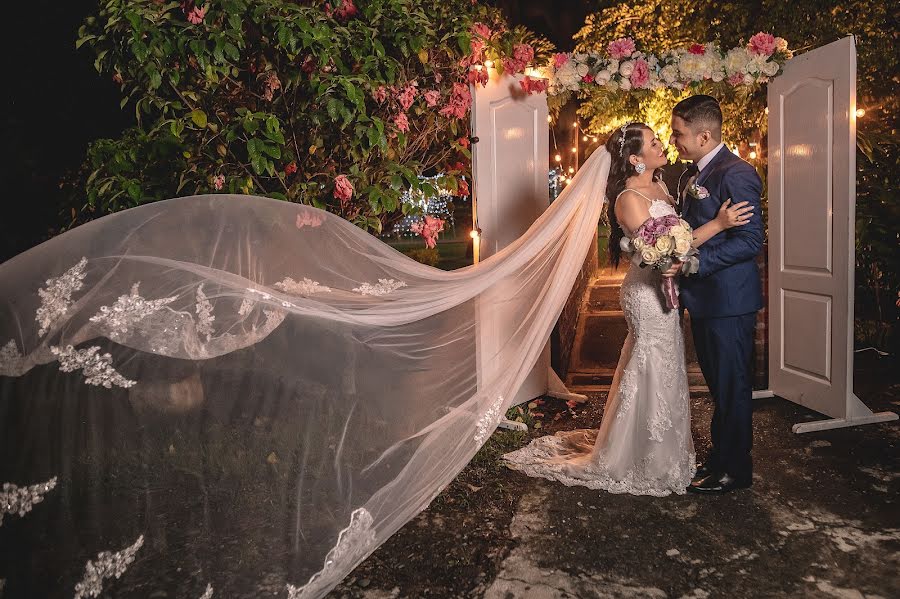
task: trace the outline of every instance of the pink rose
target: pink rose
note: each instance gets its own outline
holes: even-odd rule
[[[432,107],[436,106],[440,99],[441,95],[439,91],[435,90],[429,90],[424,93],[424,98],[428,107]]]
[[[774,53],[777,45],[776,38],[772,35],[764,32],[760,32],[751,37],[748,47],[749,53],[764,56],[769,56]]]
[[[348,201],[352,198],[354,191],[354,187],[348,178],[344,175],[338,175],[335,179],[335,188],[333,194],[334,197],[344,203]]]
[[[558,69],[565,65],[569,60],[569,55],[564,53],[557,53],[553,55],[554,68]]]
[[[694,43],[689,47],[688,52],[694,55],[705,55],[706,51],[706,47],[702,44]]]
[[[408,118],[406,113],[402,112],[394,117],[393,121],[399,130],[403,132],[408,132],[410,128]]]
[[[609,43],[608,48],[608,52],[611,58],[619,60],[623,58],[630,57],[635,50],[635,44],[632,38],[625,37],[627,38],[621,38]]]
[[[187,15],[187,18],[189,22],[196,25],[202,23],[204,19],[206,12],[206,7],[199,8],[195,6],[190,11]]]
[[[492,32],[488,26],[480,22],[473,25],[471,30],[474,34],[486,39],[491,37]]]
[[[634,88],[643,88],[647,86],[649,82],[649,64],[643,59],[639,59],[634,62],[634,67],[629,79]]]

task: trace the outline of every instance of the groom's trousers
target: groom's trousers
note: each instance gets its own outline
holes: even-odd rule
[[[752,365],[756,312],[737,316],[691,320],[693,339],[701,369],[715,403],[711,429],[712,450],[708,462],[713,469],[727,473],[741,481],[752,481]]]

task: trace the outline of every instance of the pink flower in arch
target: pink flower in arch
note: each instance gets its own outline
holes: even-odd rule
[[[734,86],[737,86],[743,83],[744,76],[740,73],[735,73],[728,78],[728,83]]]
[[[468,80],[470,84],[486,86],[488,82],[489,78],[488,72],[486,68],[473,67],[468,70]]]
[[[451,96],[446,105],[440,110],[440,114],[450,118],[461,119],[465,117],[471,105],[472,99],[468,84],[462,83],[454,83]]]
[[[554,68],[558,69],[565,65],[569,60],[569,55],[564,53],[557,53],[553,55]]]
[[[373,97],[379,104],[383,103],[386,99],[388,94],[387,95],[387,90],[384,85],[377,87],[377,89],[373,91]]]
[[[762,56],[770,56],[776,49],[777,45],[776,38],[772,35],[764,32],[760,32],[751,37],[748,47],[749,53]]]
[[[444,223],[442,219],[426,215],[423,220],[416,223],[410,226],[410,230],[415,233],[421,235],[425,240],[427,248],[435,248],[438,235],[443,229]]]
[[[216,191],[220,191],[223,189],[225,182],[225,177],[220,174],[213,178],[213,186]]]
[[[587,83],[593,83],[594,81],[594,77],[589,73],[582,77],[582,82]]]
[[[520,82],[521,87],[527,94],[540,93],[545,92],[548,87],[548,83],[546,80],[539,78],[534,79],[526,75]]]
[[[351,199],[355,190],[347,176],[342,174],[337,176],[335,179],[335,188],[333,194],[334,197],[344,203]]]
[[[633,39],[628,37],[621,38],[609,43],[608,48],[608,52],[611,58],[616,59],[620,59],[628,57],[635,51],[636,47]]]
[[[706,51],[706,47],[703,44],[695,43],[689,47],[688,52],[695,55],[705,55]]]
[[[404,111],[408,111],[414,100],[417,90],[417,84],[414,81],[405,87],[398,97],[398,101]]]
[[[528,44],[517,44],[513,50],[513,59],[518,62],[526,65],[534,59],[534,50],[532,46]]]
[[[647,86],[649,82],[649,66],[645,59],[637,59],[634,64],[634,68],[629,78],[631,83],[634,88],[643,88]]]
[[[440,99],[441,95],[439,91],[435,90],[427,90],[423,95],[425,100],[428,107],[432,107],[436,106]]]

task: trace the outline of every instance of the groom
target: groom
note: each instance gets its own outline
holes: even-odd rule
[[[675,146],[682,160],[692,161],[678,185],[683,217],[694,229],[715,218],[722,203],[731,198],[732,204],[747,200],[755,208],[749,223],[720,233],[699,247],[699,271],[680,280],[681,302],[690,313],[693,337],[701,369],[715,402],[711,427],[712,449],[707,461],[701,465],[687,491],[704,494],[719,494],[750,486],[752,482],[752,397],[751,368],[756,312],[762,308],[761,283],[755,260],[761,249],[764,237],[760,205],[761,181],[754,168],[734,154],[722,143],[722,111],[715,97],[696,95],[679,102],[673,109],[670,144]]]

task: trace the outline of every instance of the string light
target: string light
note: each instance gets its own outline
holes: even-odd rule
[[[548,123],[552,123],[552,119],[553,120],[551,115],[548,115],[547,118]]]
[[[555,156],[555,160],[558,162],[561,162],[562,158],[560,154],[556,154]]]
[[[757,153],[756,151],[752,151],[749,153],[749,157],[751,160],[755,160],[757,157]]]
[[[572,147],[571,149],[572,153],[576,153],[577,151],[577,147]]]
[[[861,118],[865,116],[866,112],[865,109],[861,108],[860,108],[856,110],[856,116],[857,118]]]
[[[493,68],[494,64],[492,60],[486,60],[484,64],[488,69]]]
[[[569,174],[570,173],[574,173],[575,171],[574,167],[570,166],[568,169]]]
[[[576,120],[573,124],[573,127],[578,127],[578,123]]]
[[[448,206],[453,200],[452,192],[448,189],[443,188],[438,185],[438,181],[443,175],[437,175],[432,177],[419,177],[420,183],[429,182],[438,191],[436,196],[426,197],[422,191],[414,192],[409,189],[403,191],[400,198],[401,203],[417,208],[420,214],[405,216],[395,224],[391,232],[396,235],[415,238],[418,234],[411,232],[411,226],[421,221],[423,215],[435,216],[444,220],[453,227],[453,214]]]
[[[588,137],[589,136],[585,135],[582,137],[582,141],[588,142],[586,141],[588,141]]]
[[[470,237],[473,239],[477,239],[479,238],[481,233],[481,229],[479,228],[478,228],[471,231],[470,232]]]

